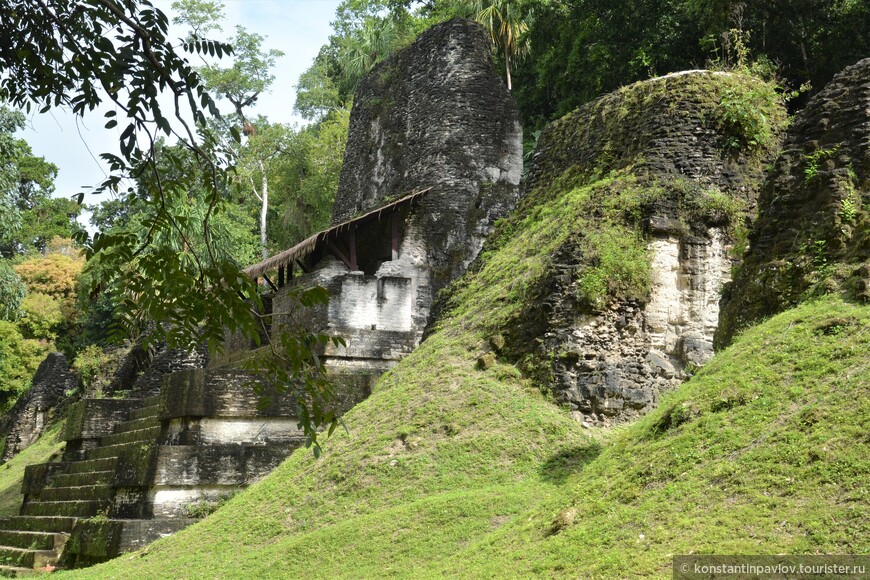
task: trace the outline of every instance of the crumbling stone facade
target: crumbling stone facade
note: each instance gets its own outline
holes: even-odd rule
[[[729,147],[731,128],[720,120],[719,104],[724,90],[755,82],[746,77],[706,71],[688,71],[632,85],[586,105],[550,125],[542,134],[525,189],[531,191],[555,187],[564,176],[603,176],[615,171],[628,172],[641,188],[658,191],[656,199],[645,206],[643,219],[653,285],[647,301],[614,301],[594,309],[578,299],[578,280],[589,263],[578,240],[569,240],[554,256],[552,269],[533,308],[510,341],[521,356],[529,351],[547,362],[553,393],[585,423],[605,425],[637,418],[655,406],[661,393],[673,389],[712,356],[722,286],[731,278],[734,221],[751,215],[762,179],[763,164],[778,142],[776,135],[763,151]],[[736,216],[686,211],[689,196],[710,190],[741,202],[744,212]],[[770,113],[785,120],[783,109]]]
[[[787,309],[808,298],[825,293],[839,293],[851,299],[870,301],[870,147],[870,59],[865,59],[839,73],[823,90],[816,94],[794,120],[773,170],[766,179],[760,199],[758,220],[750,236],[750,250],[723,298],[721,324],[717,337],[717,347],[725,347],[737,331],[766,317]]]
[[[489,39],[481,26],[469,20],[455,19],[427,30],[410,46],[385,60],[361,81],[354,100],[346,152],[333,213],[333,223],[339,223],[412,191],[433,188],[419,201],[411,218],[419,247],[424,252],[432,290],[436,292],[461,273],[476,256],[495,220],[507,214],[517,202],[522,168],[522,129],[516,107],[492,63]]]
[[[22,395],[5,417],[3,433],[7,433],[2,461],[7,461],[39,438],[47,424],[51,414],[64,397],[66,392],[75,390],[78,381],[76,376],[69,369],[66,357],[57,351],[48,355],[39,366],[31,382],[31,387]]]
[[[522,163],[522,130],[514,102],[494,68],[487,35],[479,24],[459,18],[436,26],[422,34],[416,42],[381,63],[361,81],[355,97],[346,152],[332,218],[338,229],[311,246],[310,271],[294,279],[294,285],[317,285],[330,290],[330,305],[308,314],[308,326],[344,337],[347,346],[327,346],[327,367],[344,382],[360,383],[366,396],[377,377],[413,350],[423,337],[436,292],[461,274],[476,256],[495,221],[510,212],[518,200]],[[277,291],[272,301],[276,329],[287,323],[295,304],[286,292]],[[353,220],[378,208],[385,208],[385,214],[361,224]],[[391,205],[415,192],[424,192],[405,203]]]

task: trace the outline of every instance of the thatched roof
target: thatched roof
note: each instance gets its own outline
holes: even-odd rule
[[[260,277],[266,272],[286,265],[311,253],[321,244],[325,243],[329,237],[349,228],[371,220],[380,219],[381,215],[391,211],[402,205],[409,203],[431,190],[431,187],[419,191],[413,192],[365,214],[346,221],[313,235],[292,247],[263,261],[248,267],[242,271],[250,277]]]

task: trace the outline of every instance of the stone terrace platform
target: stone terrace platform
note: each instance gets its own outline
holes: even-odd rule
[[[253,377],[244,371],[227,369],[182,371],[168,376],[158,396],[136,399],[83,399],[71,408],[64,437],[67,445],[61,462],[27,466],[23,487],[24,499],[19,516],[0,520],[0,569],[9,572],[92,565],[136,549],[195,522],[228,497],[267,474],[306,440],[297,426],[293,407],[279,398],[266,410],[257,410],[257,397],[249,384]]]

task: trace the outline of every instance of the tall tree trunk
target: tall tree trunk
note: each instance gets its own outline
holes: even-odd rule
[[[262,184],[260,222],[260,227],[262,256],[264,259],[268,257],[266,224],[268,207],[268,183],[264,163],[259,160],[259,165],[262,176]]]
[[[512,90],[512,83],[510,67],[510,59],[508,50],[507,45],[504,49],[504,53],[505,59],[506,70],[507,88],[509,92]]]

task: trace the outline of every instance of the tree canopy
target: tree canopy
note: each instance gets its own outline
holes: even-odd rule
[[[26,141],[15,137],[13,133],[24,126],[24,116],[19,112],[0,106],[0,209],[0,256],[7,258],[45,251],[47,243],[54,237],[71,238],[82,230],[76,219],[82,209],[75,201],[65,198],[51,198],[58,167],[42,158],[35,156]]]
[[[261,303],[256,283],[241,272],[241,264],[218,251],[219,214],[227,211],[236,154],[207,121],[221,116],[202,76],[188,58],[195,54],[222,57],[234,51],[229,44],[194,35],[178,46],[168,37],[168,17],[147,0],[13,0],[0,5],[0,27],[6,28],[0,36],[0,101],[26,111],[64,107],[79,115],[98,109],[104,114],[106,129],[120,127],[120,155],[102,153],[111,173],[94,191],[112,193],[126,203],[135,201],[147,208],[127,213],[144,217],[140,232],[116,229],[98,233],[89,241],[81,231],[77,238],[87,247],[90,292],[111,286],[118,296],[115,322],[126,331],[138,331],[148,320],[146,341],[165,340],[171,347],[187,347],[204,341],[213,349],[220,349],[227,328],[235,329],[254,342],[260,341]],[[316,443],[317,427],[325,423],[335,425],[335,417],[321,401],[330,394],[316,350],[324,338],[303,333],[282,337],[282,350],[272,344],[275,357],[265,374],[288,378],[282,365],[294,367],[299,376],[282,382],[298,406],[300,421],[311,443]],[[238,129],[230,127],[232,140],[241,141]],[[198,192],[196,205],[187,204],[193,191]],[[164,148],[161,136],[178,143]],[[241,90],[257,92],[258,86],[244,86]],[[198,171],[184,171],[193,163]],[[321,294],[307,295],[308,302]]]

